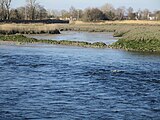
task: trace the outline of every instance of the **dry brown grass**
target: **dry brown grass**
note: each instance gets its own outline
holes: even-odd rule
[[[52,24],[1,24],[0,26],[0,30],[12,30],[27,31],[33,31],[31,30],[37,31],[44,30],[45,31],[49,30],[53,30],[57,28],[56,26],[58,25]]]
[[[158,25],[158,26],[160,25],[160,21],[152,21],[136,20],[125,20],[123,21],[110,21],[94,22],[89,22],[75,21],[71,23],[69,24],[71,25],[57,24],[43,24],[39,23],[35,24],[0,24],[0,30],[4,30],[9,31],[13,30],[24,31],[46,31],[58,29],[62,26],[66,26],[68,27],[74,25],[78,26],[80,25],[84,25],[82,26],[86,25],[86,26],[91,24],[98,25],[96,24],[100,25],[104,25],[102,24],[109,25],[115,24],[119,25],[123,24],[130,25]]]
[[[89,22],[77,21],[71,23],[73,24],[134,24],[147,25],[160,25],[160,21],[154,21],[140,20],[125,20],[123,21],[108,21],[94,22]]]

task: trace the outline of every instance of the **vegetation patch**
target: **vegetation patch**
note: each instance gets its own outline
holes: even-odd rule
[[[0,37],[0,41],[10,41],[18,43],[22,44],[20,43],[40,43],[51,44],[60,45],[75,46],[84,47],[99,48],[104,48],[108,46],[104,43],[100,42],[92,43],[80,41],[73,41],[63,40],[59,41],[53,40],[38,40],[34,38],[29,38],[23,35],[1,35]]]
[[[155,24],[136,24],[135,21],[132,25],[132,23],[120,23],[112,22],[114,23],[109,22],[111,23],[96,23],[84,23],[79,24],[63,25],[62,25],[58,27],[62,30],[69,30],[80,31],[99,32],[113,32],[113,36],[116,37],[120,37],[118,41],[114,44],[107,46],[113,48],[124,49],[130,51],[136,51],[155,52],[160,52],[160,29],[159,25]]]
[[[11,29],[13,30],[0,30],[0,34],[3,35],[7,35],[20,34],[60,34],[60,31],[58,29],[52,30],[26,30],[20,31],[22,30],[17,30]]]
[[[146,29],[145,27],[143,28],[138,28],[134,29],[129,32],[128,32],[121,36],[123,37],[116,42],[111,45],[110,46],[110,47],[115,48],[123,49],[131,51],[139,51],[156,52],[160,52],[160,29],[154,28],[153,27]]]
[[[144,41],[140,40],[139,41],[133,40],[121,39],[112,45],[110,46],[115,48],[124,49],[130,51],[139,51],[154,52],[160,52],[160,40],[156,40],[156,39]]]

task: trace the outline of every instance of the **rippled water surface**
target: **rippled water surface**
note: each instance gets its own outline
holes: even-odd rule
[[[0,48],[0,119],[5,120],[39,119],[43,120],[48,119],[69,120],[74,119],[79,120],[83,119],[90,120],[117,120],[121,119],[132,120],[160,120],[160,55],[127,52],[119,50],[109,49],[97,49],[73,47],[43,45],[29,46],[22,45],[22,46],[1,45]]]

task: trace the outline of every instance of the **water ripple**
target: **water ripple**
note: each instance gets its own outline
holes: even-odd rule
[[[69,48],[43,48],[43,49],[27,47],[18,47],[0,47],[0,118],[5,120],[20,119],[74,119],[114,119],[156,119],[160,118],[160,68],[160,60],[158,56],[146,56],[149,58],[144,60],[144,56],[126,53],[121,51],[89,49]]]

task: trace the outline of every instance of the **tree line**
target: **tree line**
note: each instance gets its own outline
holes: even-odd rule
[[[41,20],[51,18],[58,19],[73,20],[92,21],[109,20],[113,21],[114,20],[160,20],[160,10],[159,10],[152,12],[147,9],[135,11],[132,7],[126,8],[124,7],[114,8],[114,6],[108,3],[99,8],[87,8],[83,10],[81,9],[76,9],[75,7],[71,7],[69,10],[63,10],[59,11],[55,10],[48,10],[46,9],[35,0],[26,0],[26,4],[27,5],[16,8],[15,9],[11,8],[11,2],[14,2],[11,0],[0,0],[0,20]]]
[[[123,7],[124,6],[117,8],[113,8],[115,7],[111,4],[107,4],[109,3],[106,4],[99,8],[86,8],[85,10],[77,9],[73,7],[72,7],[67,11],[68,10],[63,10],[58,13],[58,11],[54,12],[58,14],[55,14],[55,16],[59,17],[59,15],[63,18],[70,18],[78,20],[87,21],[93,21],[108,20],[112,20],[110,21],[117,20],[160,20],[160,10],[159,10],[152,12],[148,9],[140,10],[140,9],[136,11],[131,7],[127,8]]]
[[[47,18],[47,10],[41,5],[36,2],[36,0],[26,0],[26,5],[21,7],[15,8],[17,9],[10,8],[12,0],[0,0],[0,20],[38,20],[36,19],[41,20]]]

